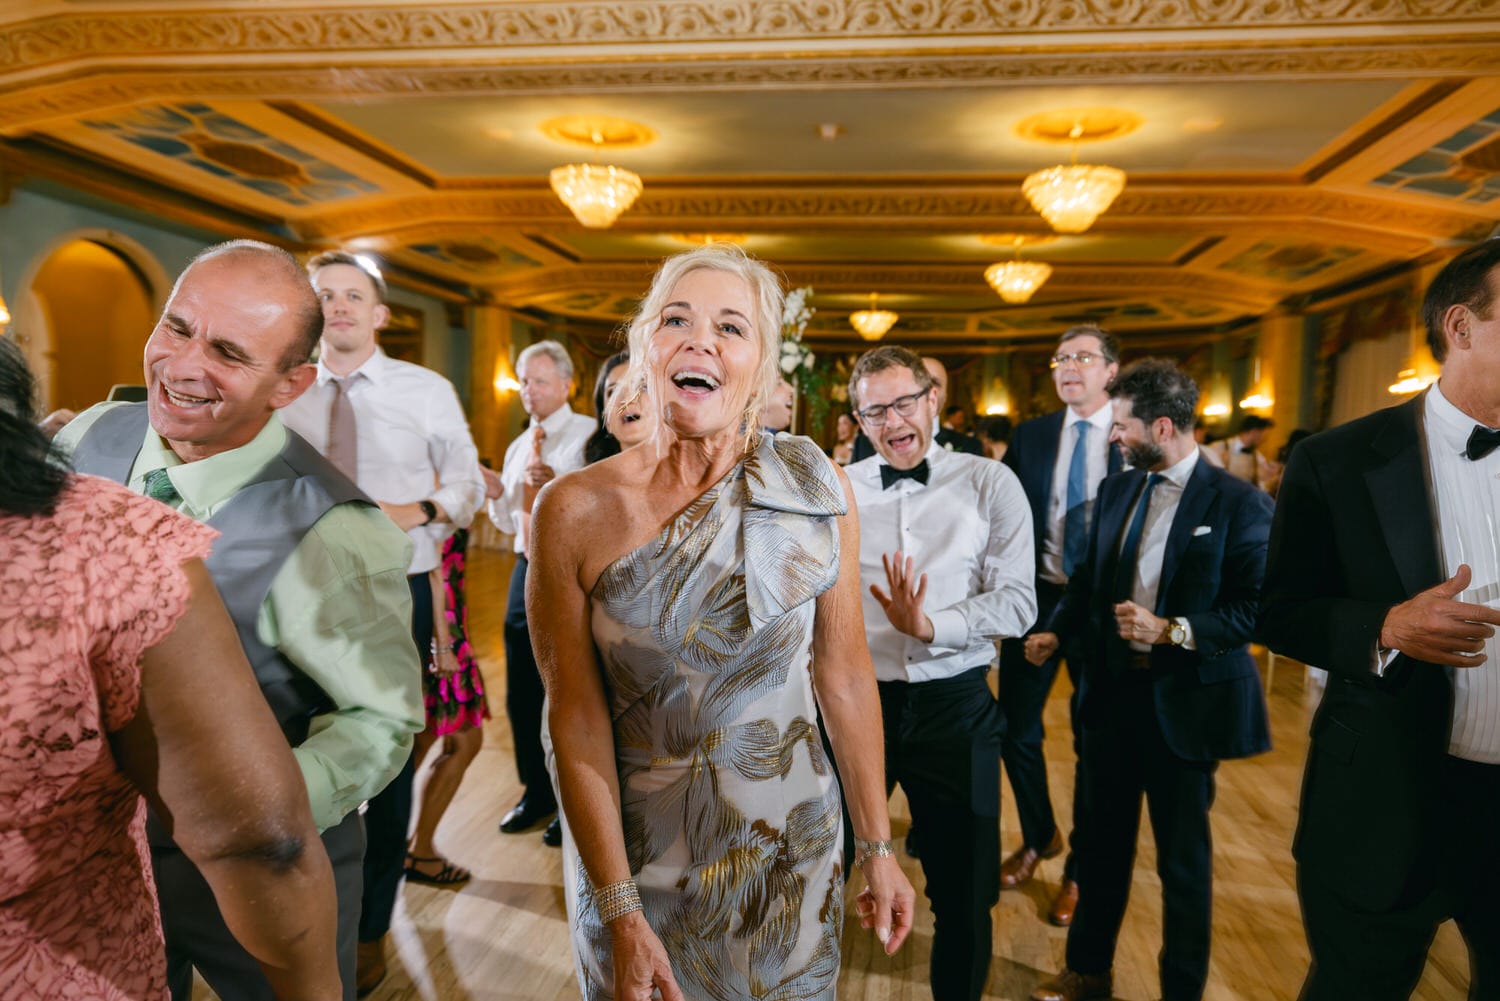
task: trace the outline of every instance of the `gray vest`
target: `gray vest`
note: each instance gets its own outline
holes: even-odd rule
[[[288,431],[286,446],[205,523],[221,533],[205,563],[225,603],[261,689],[290,744],[296,746],[306,739],[311,719],[335,707],[323,690],[282,654],[260,641],[256,629],[258,615],[278,572],[312,526],[335,505],[348,502],[372,503],[356,486],[296,434]],[[149,425],[147,405],[141,402],[113,408],[101,416],[80,439],[71,459],[75,470],[126,484]]]

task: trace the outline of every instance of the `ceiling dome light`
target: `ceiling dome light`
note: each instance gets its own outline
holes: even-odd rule
[[[878,309],[877,293],[871,293],[869,308],[851,314],[849,318],[851,324],[863,339],[870,341],[876,341],[882,338],[895,324],[899,319],[899,315],[892,311]]]
[[[1015,304],[1026,303],[1054,271],[1052,266],[1044,262],[1015,260],[991,265],[985,272],[985,279],[1005,302]]]

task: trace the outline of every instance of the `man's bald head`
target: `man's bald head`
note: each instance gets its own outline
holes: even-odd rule
[[[243,239],[219,244],[198,253],[178,277],[172,292],[173,297],[189,273],[202,266],[232,267],[245,279],[251,280],[268,298],[285,304],[293,315],[295,323],[294,338],[280,358],[280,371],[287,371],[310,360],[322,335],[324,320],[322,306],[303,266],[288,252],[266,243]]]

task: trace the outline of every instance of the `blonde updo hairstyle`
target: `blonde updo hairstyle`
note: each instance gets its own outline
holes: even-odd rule
[[[630,384],[645,387],[653,401],[664,401],[668,396],[654,382],[655,375],[647,369],[646,359],[650,341],[660,324],[662,311],[669,301],[674,288],[685,276],[699,270],[721,271],[739,277],[750,289],[756,315],[750,317],[754,335],[761,348],[761,356],[744,413],[746,448],[751,448],[758,439],[757,415],[769,400],[781,377],[779,362],[784,295],[779,278],[766,264],[732,243],[718,242],[670,257],[663,262],[637,312],[629,322],[626,333],[630,362]]]

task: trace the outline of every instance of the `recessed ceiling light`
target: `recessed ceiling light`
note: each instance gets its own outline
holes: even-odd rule
[[[826,141],[833,141],[846,132],[845,128],[841,125],[837,123],[822,123],[817,126],[819,137]]]

